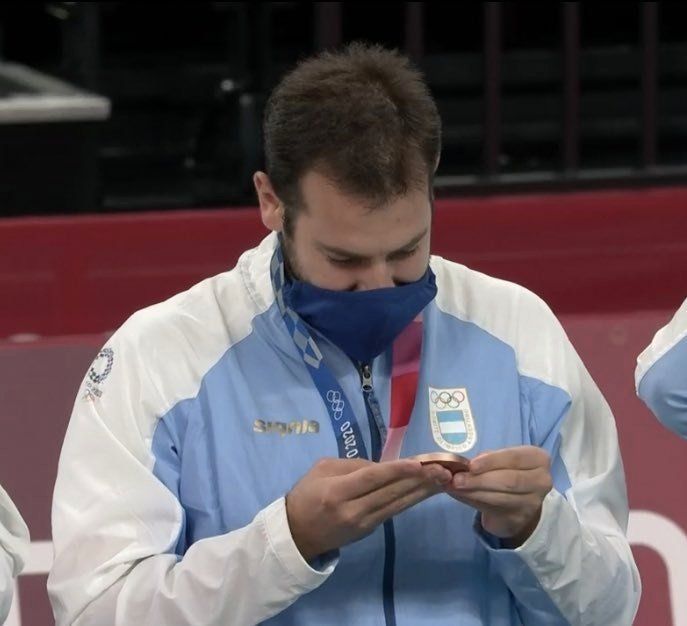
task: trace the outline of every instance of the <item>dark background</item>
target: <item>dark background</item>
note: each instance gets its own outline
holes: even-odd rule
[[[5,2],[0,5],[0,60],[24,64],[111,99],[112,116],[105,122],[86,124],[44,124],[0,129],[0,163],[29,162],[25,169],[13,171],[13,185],[25,191],[0,197],[1,214],[58,213],[236,205],[252,202],[251,174],[262,164],[260,125],[264,101],[281,74],[300,59],[320,49],[359,39],[404,49],[426,73],[444,120],[444,151],[437,181],[438,194],[484,193],[506,188],[575,187],[684,180],[687,161],[687,8],[684,2],[624,2],[329,2],[172,2],[168,3],[90,2],[63,3]],[[50,170],[58,183],[49,198],[39,198],[33,182]],[[489,14],[493,17],[494,44],[489,45]],[[0,80],[0,98],[12,90]],[[487,93],[491,84],[495,96],[490,109]],[[565,57],[566,32],[572,56]],[[566,114],[569,155],[566,162]],[[70,139],[60,144],[60,131]],[[84,160],[98,165],[85,169]]]

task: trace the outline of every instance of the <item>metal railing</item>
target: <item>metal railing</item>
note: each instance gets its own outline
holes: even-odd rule
[[[504,119],[503,72],[504,68],[503,20],[504,2],[483,2],[483,7],[481,148],[470,173],[438,174],[436,184],[439,191],[473,190],[486,191],[494,188],[602,186],[616,184],[644,184],[662,181],[687,180],[687,152],[683,163],[661,164],[659,150],[658,104],[659,96],[659,2],[638,2],[640,26],[635,47],[641,59],[638,85],[641,95],[637,113],[638,121],[637,152],[634,165],[609,162],[602,167],[585,165],[581,158],[581,104],[585,94],[581,79],[581,58],[585,51],[581,47],[581,2],[560,2],[561,45],[549,52],[560,57],[559,91],[561,100],[558,139],[558,160],[554,167],[522,172],[505,171],[502,166]],[[404,51],[422,67],[426,60],[426,44],[431,35],[427,30],[425,16],[426,2],[404,2]],[[315,41],[318,48],[335,47],[345,41],[342,25],[344,2],[317,2],[315,6]]]

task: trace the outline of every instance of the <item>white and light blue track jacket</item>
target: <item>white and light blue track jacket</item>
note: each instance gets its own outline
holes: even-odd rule
[[[635,382],[638,395],[656,416],[665,426],[683,437],[687,439],[687,300],[685,300],[670,322],[656,333],[650,345],[639,355],[635,375]]]
[[[23,568],[27,556],[29,540],[29,532],[24,521],[16,507],[5,490],[0,485],[0,624],[3,624],[9,613],[12,602],[14,585],[14,580]]]
[[[430,261],[439,286],[436,299],[424,310],[424,342],[417,398],[401,457],[439,450],[431,427],[438,414],[436,391],[463,389],[469,401],[469,419],[474,430],[466,455],[524,444],[543,446],[551,455],[555,487],[546,497],[539,526],[521,547],[510,551],[475,528],[476,511],[441,493],[395,517],[390,535],[380,528],[367,537],[341,549],[338,557],[316,569],[302,559],[289,533],[284,496],[320,457],[337,457],[337,445],[328,414],[275,303],[269,268],[277,237],[270,235],[255,249],[245,252],[234,269],[209,279],[167,301],[134,314],[102,349],[80,388],[61,455],[53,505],[54,566],[49,578],[49,590],[58,625],[247,625],[474,626],[586,624],[604,626],[629,626],[639,603],[640,581],[625,534],[628,514],[624,475],[612,413],[548,307],[528,290],[434,256]],[[366,447],[374,453],[358,372],[352,362],[331,344],[320,342],[324,357],[358,414]],[[374,389],[387,421],[389,411],[390,358],[387,353],[373,362]]]

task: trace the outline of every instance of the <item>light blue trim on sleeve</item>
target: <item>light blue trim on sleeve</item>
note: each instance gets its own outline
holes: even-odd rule
[[[529,434],[532,445],[536,445],[546,450],[551,458],[551,473],[555,489],[564,496],[571,486],[570,477],[561,457],[560,452],[561,439],[560,432],[565,418],[572,404],[572,399],[566,391],[531,377],[520,375],[521,399],[521,409],[524,417],[529,423]]]
[[[687,336],[669,350],[650,367],[640,382],[638,390],[638,395],[654,414],[662,424],[682,437],[687,439]]]
[[[154,475],[170,490],[177,500],[180,500],[180,474],[181,470],[180,463],[181,444],[178,434],[169,426],[168,419],[174,420],[174,416],[183,411],[184,405],[189,401],[183,401],[177,405],[157,423],[152,442],[151,451],[155,459],[155,464],[153,470]],[[171,546],[169,552],[182,557],[188,548],[186,537],[187,518],[185,510],[182,506],[182,520],[176,544]],[[179,423],[185,423],[179,419]]]

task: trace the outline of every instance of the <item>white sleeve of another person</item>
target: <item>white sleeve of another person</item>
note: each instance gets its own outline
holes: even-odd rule
[[[7,618],[12,601],[14,580],[22,570],[27,556],[29,540],[29,534],[28,529],[17,509],[4,489],[0,485],[0,625]]]

